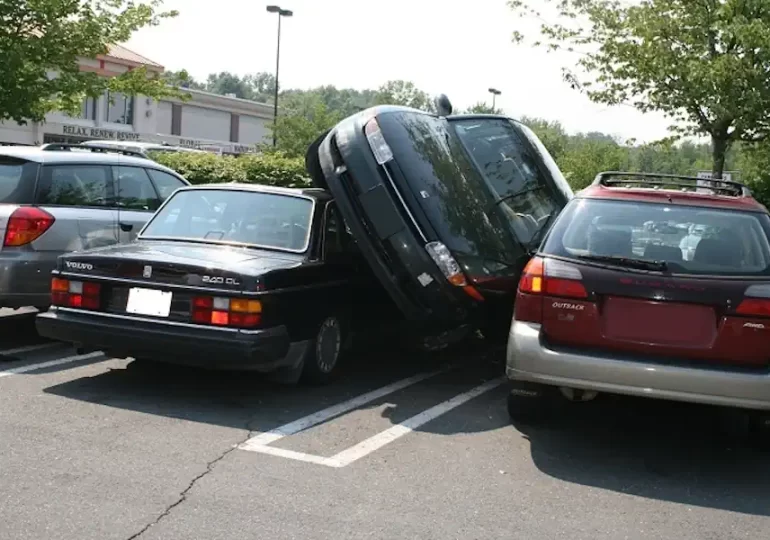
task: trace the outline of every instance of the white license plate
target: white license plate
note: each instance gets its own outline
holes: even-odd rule
[[[163,317],[169,317],[172,297],[172,292],[161,291],[157,290],[138,288],[130,288],[126,308],[126,312],[136,314]]]

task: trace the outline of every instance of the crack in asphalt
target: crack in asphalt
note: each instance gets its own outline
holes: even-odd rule
[[[246,424],[247,435],[231,447],[226,450],[217,457],[206,464],[206,469],[190,481],[185,489],[179,493],[179,498],[171,504],[166,507],[163,512],[160,513],[156,519],[149,523],[138,532],[128,537],[127,540],[135,540],[140,537],[154,526],[170,515],[172,511],[186,501],[189,493],[202,478],[213,472],[214,467],[242,444],[254,436],[255,431],[251,425],[254,420],[253,416]]]

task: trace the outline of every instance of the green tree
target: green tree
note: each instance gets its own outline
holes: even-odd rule
[[[28,121],[42,121],[47,113],[58,110],[73,113],[79,110],[85,96],[98,96],[108,89],[112,92],[132,95],[141,94],[156,98],[180,94],[159,75],[152,75],[143,67],[115,77],[101,77],[94,73],[79,71],[78,57],[94,58],[108,53],[110,45],[127,41],[137,29],[159,24],[162,19],[177,15],[175,11],[161,11],[162,0],[147,0],[143,2],[128,0],[45,0],[27,1],[1,0],[0,5],[0,79],[2,83],[0,94],[0,120],[12,120],[22,124]]]
[[[387,82],[378,89],[375,100],[376,104],[400,105],[417,109],[429,112],[434,112],[435,108],[433,100],[429,94],[416,87],[413,82],[401,80],[393,80]]]
[[[500,115],[504,114],[502,110],[493,107],[483,102],[477,102],[477,103],[468,108],[463,112],[466,114],[491,114]]]
[[[584,90],[592,101],[610,105],[630,103],[641,111],[661,111],[679,123],[671,128],[679,134],[705,133],[712,138],[712,170],[715,177],[721,177],[728,149],[738,141],[753,143],[767,139],[770,133],[770,2],[763,0],[647,0],[636,4],[611,0],[509,0],[509,4],[521,14],[534,14],[546,21],[541,27],[542,44],[550,50],[562,49],[580,53],[577,72],[565,71],[565,77],[573,86]],[[538,10],[549,5],[556,7],[559,17],[557,22],[548,22]],[[520,41],[525,37],[516,31],[514,41]]]
[[[294,96],[283,104],[283,113],[279,116],[276,124],[270,127],[276,135],[277,143],[276,150],[289,157],[302,157],[311,143],[322,133],[331,128],[343,118],[338,112],[329,110],[323,101],[314,95],[304,96]],[[272,149],[271,146],[264,149]]]

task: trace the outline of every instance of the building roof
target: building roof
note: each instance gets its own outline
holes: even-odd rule
[[[104,57],[116,60],[120,62],[135,66],[145,66],[152,69],[159,70],[164,70],[163,66],[143,56],[128,49],[122,45],[112,44],[109,47],[109,53]]]

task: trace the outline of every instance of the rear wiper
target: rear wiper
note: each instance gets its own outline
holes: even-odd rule
[[[668,267],[667,261],[649,260],[616,256],[590,255],[579,255],[578,258],[584,260],[607,263],[625,267],[649,270],[665,271]]]

